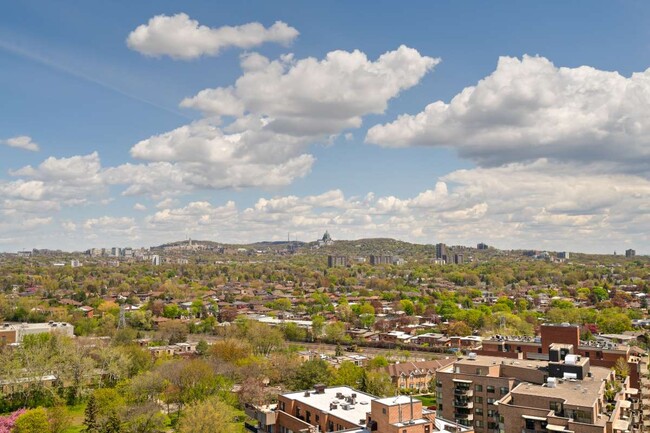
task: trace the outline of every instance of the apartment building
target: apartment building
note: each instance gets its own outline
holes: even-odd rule
[[[347,256],[340,256],[328,255],[328,267],[337,267],[341,266],[344,267],[348,265],[348,260]]]
[[[434,412],[423,408],[420,401],[411,397],[403,396],[380,398],[358,391],[346,386],[330,387],[316,385],[314,390],[287,393],[278,396],[277,406],[268,406],[260,408],[247,407],[246,411],[249,416],[258,421],[258,425],[254,427],[257,432],[262,433],[332,432],[339,431],[362,433],[433,433],[441,431],[449,431],[469,433],[471,429],[461,427],[441,419],[437,419]]]
[[[390,365],[385,367],[385,371],[390,375],[392,381],[396,388],[423,393],[427,392],[431,384],[435,379],[435,373],[438,369],[451,364],[456,361],[455,357],[451,358],[428,361],[412,362],[402,362]]]
[[[524,380],[529,382],[544,383],[547,373],[543,369],[547,363],[540,361],[531,361],[524,364],[520,362],[496,357],[480,356],[472,354],[467,358],[461,359],[448,366],[439,369],[436,373],[436,390],[438,406],[437,414],[443,418],[451,420],[465,426],[473,426],[477,432],[497,432],[499,425],[498,409],[496,402],[505,396],[520,382]]]
[[[557,342],[549,347],[549,361],[498,358],[473,354],[437,371],[436,384],[439,416],[474,428],[476,432],[491,433],[507,433],[512,432],[533,433],[549,431],[558,431],[568,433],[605,433],[642,432],[642,424],[639,391],[630,386],[630,378],[618,379],[610,368],[591,366],[589,358],[573,353],[573,346]]]
[[[572,346],[574,353],[590,359],[590,366],[612,368],[621,357],[627,361],[630,372],[630,382],[632,387],[640,388],[640,379],[641,363],[646,361],[640,357],[633,355],[629,346],[610,342],[580,341],[580,329],[578,325],[563,324],[547,324],[541,326],[539,337],[517,337],[495,336],[488,340],[483,340],[481,349],[475,351],[478,355],[494,356],[528,360],[548,360],[551,344],[566,344]]]

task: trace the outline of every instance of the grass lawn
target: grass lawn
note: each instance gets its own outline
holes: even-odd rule
[[[68,407],[68,413],[70,417],[70,426],[62,432],[64,433],[80,433],[83,429],[84,413],[86,405],[85,403],[77,405]]]
[[[435,395],[423,395],[419,396],[415,396],[413,397],[421,401],[422,401],[424,407],[435,406],[436,404],[436,399]]]

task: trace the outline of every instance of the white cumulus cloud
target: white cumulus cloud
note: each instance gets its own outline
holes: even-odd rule
[[[278,43],[286,45],[293,41],[299,34],[297,30],[283,22],[278,21],[268,28],[259,23],[255,22],[237,26],[224,26],[216,28],[200,25],[198,21],[191,19],[186,13],[180,13],[172,16],[158,15],[153,17],[145,24],[139,26],[128,35],[127,42],[128,47],[147,56],[159,57],[165,55],[175,59],[189,60],[204,56],[214,56],[219,54],[221,50],[230,47],[249,49],[269,42]]]
[[[10,147],[36,152],[40,150],[40,148],[38,144],[32,140],[32,138],[28,136],[19,136],[15,137],[9,138],[5,140],[0,140],[0,144],[4,144]]]
[[[391,123],[373,126],[367,133],[366,141],[388,147],[420,146],[446,146],[456,149],[461,157],[468,158],[484,166],[545,158],[558,161],[571,160],[577,162],[608,161],[624,170],[642,163],[645,171],[650,160],[650,69],[625,77],[616,72],[604,71],[585,66],[575,68],[557,67],[546,58],[525,56],[521,59],[506,57],[500,58],[496,70],[474,86],[465,88],[448,103],[437,101],[430,104],[421,112],[415,115],[403,114]]]

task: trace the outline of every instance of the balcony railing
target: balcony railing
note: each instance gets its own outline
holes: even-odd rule
[[[454,394],[457,395],[461,395],[469,397],[471,397],[474,395],[474,391],[472,389],[456,388],[454,390]]]

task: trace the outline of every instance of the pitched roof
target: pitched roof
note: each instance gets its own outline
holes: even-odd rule
[[[394,377],[402,375],[419,374],[424,374],[428,372],[434,372],[439,368],[449,365],[456,361],[456,357],[450,357],[447,359],[441,359],[428,361],[412,362],[407,362],[390,365],[386,367],[386,370],[391,377]]]

